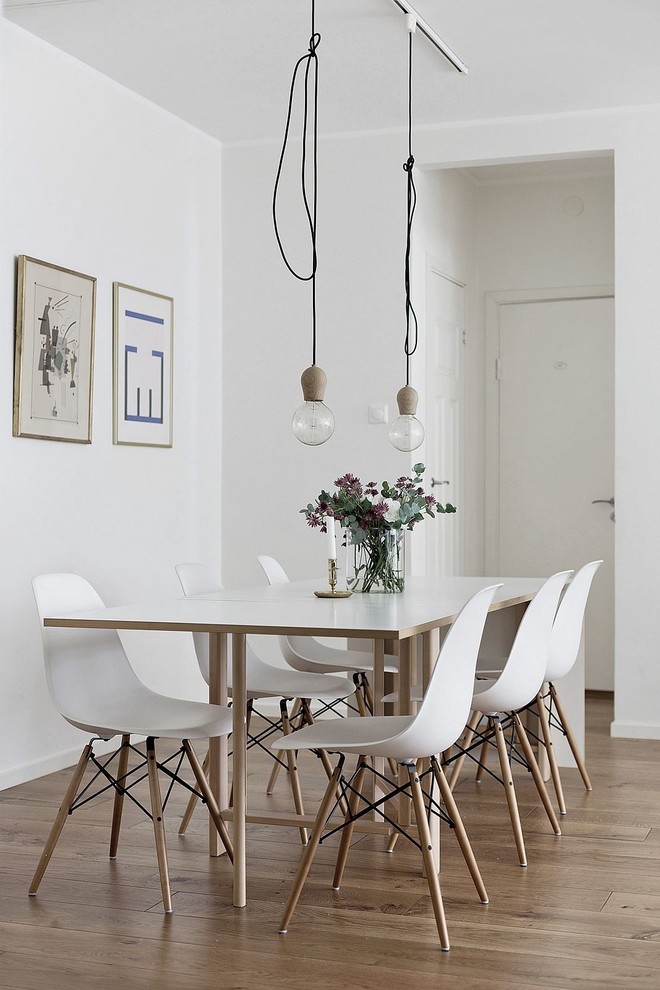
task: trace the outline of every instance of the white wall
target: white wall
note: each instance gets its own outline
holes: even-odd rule
[[[614,187],[611,175],[576,176],[571,177],[478,186],[479,248],[478,257],[480,292],[517,289],[614,284]],[[564,210],[564,204],[571,196],[581,199],[584,205],[583,212],[576,216]],[[594,169],[603,160],[594,159]]]
[[[298,377],[311,362],[310,287],[295,280],[286,270],[278,252],[271,224],[271,196],[279,149],[273,142],[227,147],[223,156],[223,226],[225,237],[223,313],[225,377],[223,381],[224,436],[223,569],[227,585],[265,580],[254,558],[260,552],[278,557],[292,578],[315,575],[325,581],[324,538],[309,529],[297,511],[349,470],[365,480],[396,480],[418,458],[398,452],[388,443],[386,426],[367,424],[368,404],[386,402],[394,416],[396,391],[405,383],[403,265],[405,213],[404,139],[390,135],[375,139],[363,159],[364,143],[360,138],[321,141],[318,234],[318,363],[328,374],[326,400],[337,421],[332,440],[317,448],[305,447],[293,438],[290,427],[291,416],[302,400]],[[294,183],[284,188],[280,214],[285,217],[295,209],[303,232],[304,222],[296,201]],[[293,256],[302,266],[310,263],[292,226],[287,226]],[[414,373],[421,374],[415,358]]]
[[[0,788],[74,762],[83,738],[54,712],[45,691],[38,625],[29,583],[34,573],[70,569],[88,577],[108,603],[179,595],[172,564],[177,560],[199,556],[218,559],[221,479],[220,416],[220,150],[218,144],[0,18],[0,302],[3,328],[0,369],[5,425],[0,434],[2,529],[0,584],[2,659],[0,666]],[[92,445],[84,445],[11,437],[15,259],[22,253],[97,277],[97,302]],[[112,280],[122,281],[175,297],[174,396],[174,446],[170,449],[112,446]],[[145,644],[138,643],[138,664],[146,680],[173,692],[203,697],[200,679],[186,638],[174,636]],[[176,664],[175,653],[186,652],[187,669]]]
[[[404,227],[398,208],[401,135],[374,135],[323,141],[321,151],[324,170],[320,224],[321,350],[319,361],[329,373],[328,400],[338,419],[337,435],[323,448],[305,450],[289,436],[289,417],[298,400],[297,375],[308,362],[306,296],[284,271],[276,255],[270,223],[269,198],[277,151],[269,145],[237,146],[225,150],[223,217],[233,241],[224,264],[225,416],[249,389],[250,404],[262,417],[259,429],[246,416],[236,434],[225,433],[223,462],[237,486],[226,485],[223,518],[225,537],[222,556],[228,573],[243,581],[258,577],[253,555],[261,550],[280,556],[295,576],[323,570],[323,549],[294,512],[323,484],[345,470],[378,477],[391,475],[400,462],[378,430],[365,424],[368,400],[394,396],[403,367],[397,353],[401,298],[400,245]],[[616,163],[615,266],[617,343],[616,444],[616,733],[660,736],[656,699],[660,694],[660,669],[651,589],[659,583],[657,492],[660,488],[660,463],[648,454],[659,447],[660,413],[656,379],[660,356],[660,337],[656,328],[655,272],[660,254],[660,190],[655,177],[660,150],[660,110],[649,108],[446,125],[419,130],[414,145],[418,165],[448,167],[614,150]],[[263,501],[247,523],[251,492]]]

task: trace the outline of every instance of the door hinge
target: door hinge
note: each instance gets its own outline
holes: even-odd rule
[[[467,331],[464,327],[462,330],[462,344],[465,346],[467,343]]]
[[[501,358],[496,358],[495,363],[495,380],[500,382],[501,378]]]

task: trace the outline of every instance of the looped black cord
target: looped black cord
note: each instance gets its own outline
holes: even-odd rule
[[[412,81],[413,59],[413,35],[410,31],[409,36],[408,98],[408,158],[402,167],[407,175],[407,229],[405,259],[405,273],[404,278],[405,294],[406,332],[404,347],[406,358],[406,385],[410,385],[410,358],[416,351],[418,344],[418,322],[416,314],[411,302],[410,264],[412,229],[417,197],[413,175],[414,159],[412,152]]]
[[[273,190],[272,211],[274,230],[280,253],[289,272],[300,281],[312,281],[312,365],[316,364],[316,276],[318,263],[316,242],[318,171],[317,156],[318,134],[317,116],[318,104],[318,60],[316,52],[321,40],[321,34],[315,31],[315,4],[312,0],[311,10],[312,26],[307,53],[299,58],[294,68],[290,87],[285,131]],[[294,269],[289,261],[280,235],[277,217],[277,202],[280,181],[288,144],[295,90],[298,74],[304,63],[305,67],[301,162],[301,194],[310,234],[312,253],[311,270],[309,274],[302,274]],[[308,191],[307,168],[307,147],[310,110],[310,102],[313,114],[311,186],[311,206]]]

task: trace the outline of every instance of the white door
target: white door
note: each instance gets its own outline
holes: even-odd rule
[[[425,484],[442,504],[450,503],[458,507],[459,513],[442,515],[424,525],[427,541],[427,574],[436,577],[463,573],[463,517],[460,510],[465,508],[462,486],[463,478],[462,448],[463,438],[465,287],[431,267],[429,271],[427,303],[427,442],[427,468]]]
[[[585,645],[585,687],[597,690],[613,690],[614,507],[606,501],[614,497],[614,318],[612,297],[562,299],[500,306],[499,405],[499,574],[546,575],[560,569],[575,568],[592,559],[605,560],[595,579],[587,611]]]

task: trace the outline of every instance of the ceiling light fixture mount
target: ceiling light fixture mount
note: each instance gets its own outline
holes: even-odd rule
[[[295,412],[292,419],[292,429],[295,437],[302,443],[315,446],[326,442],[334,432],[334,416],[324,402],[327,375],[316,363],[317,333],[316,279],[318,265],[317,248],[318,154],[318,66],[317,50],[321,37],[315,28],[315,0],[311,0],[311,32],[307,51],[296,63],[291,81],[285,130],[273,193],[272,212],[275,234],[281,254],[287,268],[298,280],[311,282],[312,334],[312,364],[302,373],[301,382],[304,402]],[[297,78],[304,65],[304,76],[301,169],[301,194],[311,242],[311,270],[309,274],[300,274],[289,262],[280,236],[277,217],[277,204],[279,185],[286,156]],[[308,149],[310,118],[312,134],[310,176],[308,180]],[[307,186],[311,181],[311,191]]]
[[[464,62],[459,58],[447,44],[419,14],[411,4],[406,0],[393,0],[397,7],[407,15],[413,17],[417,28],[441,53],[459,73],[468,75],[468,68]]]

